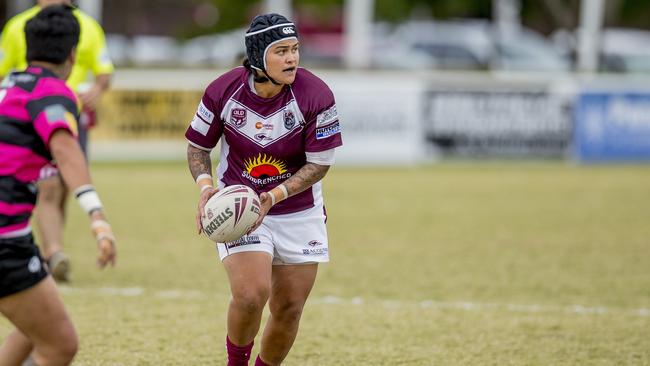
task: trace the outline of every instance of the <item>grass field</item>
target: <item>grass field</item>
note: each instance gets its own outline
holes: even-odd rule
[[[331,263],[321,266],[317,283],[307,306],[298,339],[284,365],[650,365],[650,167],[579,167],[558,163],[456,163],[409,168],[361,169],[335,167],[324,182],[329,221]],[[225,273],[210,242],[193,232],[197,190],[182,163],[138,164],[94,164],[94,176],[119,240],[119,262],[116,268],[101,273],[94,268],[95,249],[87,230],[88,220],[71,204],[66,246],[74,264],[72,284],[60,289],[80,334],[82,344],[74,365],[225,365],[225,313],[229,295]],[[9,323],[0,318],[0,338],[9,332]]]

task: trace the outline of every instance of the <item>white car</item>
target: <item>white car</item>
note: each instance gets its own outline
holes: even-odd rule
[[[570,69],[570,64],[552,44],[540,35],[529,29],[522,27],[511,37],[503,39],[498,37],[494,26],[487,21],[475,20],[466,21],[442,21],[410,22],[398,25],[391,35],[375,37],[373,51],[373,62],[375,67],[402,68],[428,68],[468,70],[495,70],[566,71]]]

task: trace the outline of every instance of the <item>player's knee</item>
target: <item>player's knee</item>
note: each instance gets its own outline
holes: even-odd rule
[[[271,313],[276,320],[288,323],[298,322],[300,320],[303,310],[304,304],[304,300],[300,299],[287,299],[282,301],[278,301],[271,304],[270,309]]]
[[[59,337],[58,336],[55,343],[44,346],[37,350],[40,355],[45,359],[55,361],[55,364],[62,364],[66,365],[70,363],[78,351],[78,340],[76,335],[74,332],[71,334]]]
[[[60,181],[59,177],[54,177],[45,180],[39,183],[39,193],[38,197],[39,203],[54,204],[58,204],[64,197],[66,192],[65,187]]]
[[[70,340],[62,344],[61,348],[60,349],[60,354],[61,358],[67,362],[68,362],[72,361],[78,350],[78,342],[76,338],[74,340]]]
[[[269,290],[264,288],[257,288],[259,289],[254,289],[233,293],[233,302],[236,307],[245,312],[250,314],[254,314],[258,313],[262,311],[268,299],[269,294]]]

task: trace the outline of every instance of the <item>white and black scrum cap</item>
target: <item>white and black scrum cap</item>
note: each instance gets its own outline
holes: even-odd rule
[[[298,38],[297,30],[294,24],[282,15],[275,13],[257,15],[252,21],[250,26],[245,35],[245,41],[247,56],[252,67],[262,71],[266,71],[265,55],[268,48],[275,43],[288,38]]]

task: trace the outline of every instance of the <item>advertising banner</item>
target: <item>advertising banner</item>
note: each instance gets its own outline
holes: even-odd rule
[[[408,164],[421,162],[424,158],[424,139],[421,126],[421,90],[416,83],[392,83],[385,80],[365,78],[357,80],[332,78],[327,80],[335,94],[340,117],[344,145],[336,151],[337,162],[356,164],[382,165],[387,164]]]
[[[427,140],[444,156],[486,157],[561,157],[568,151],[571,129],[570,100],[567,96],[536,90],[500,91],[493,86],[492,90],[429,91],[426,96],[426,104],[424,120],[424,128]]]
[[[125,141],[132,140],[165,140],[170,139],[184,141],[184,133],[193,117],[203,94],[201,90],[192,91],[184,90],[142,90],[110,90],[102,99],[98,114],[99,123],[92,131],[92,138],[99,140]]]
[[[629,161],[650,161],[650,92],[587,92],[581,94],[576,102],[575,114],[574,153],[577,160],[586,162]]]

